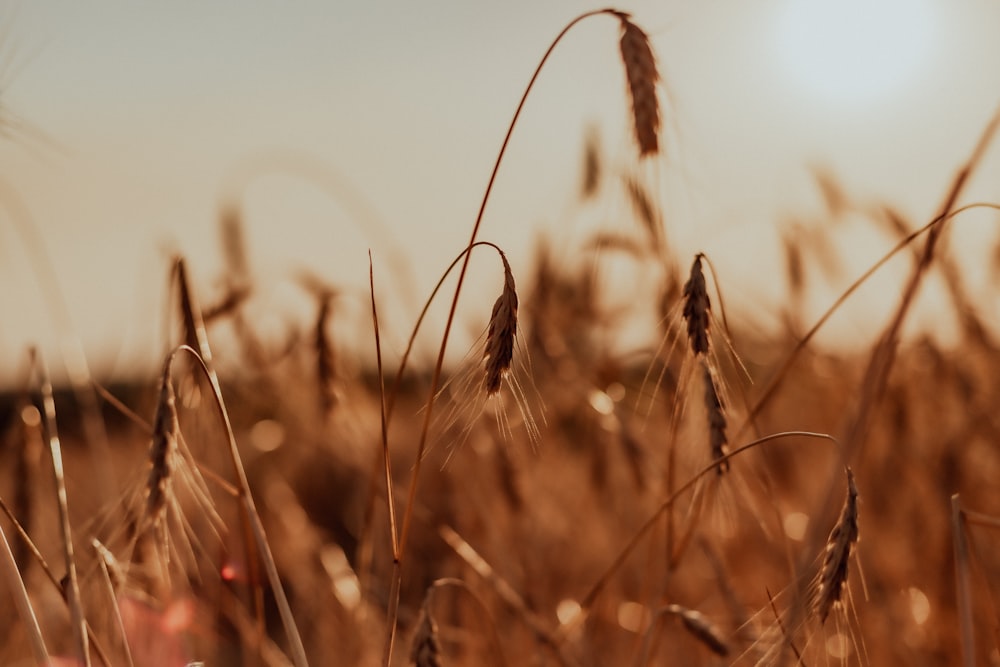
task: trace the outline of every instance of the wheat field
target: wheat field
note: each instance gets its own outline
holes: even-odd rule
[[[312,306],[310,322],[289,322],[281,336],[263,335],[256,314],[269,305],[244,246],[246,233],[238,204],[219,213],[226,270],[209,284],[197,283],[187,259],[177,254],[162,268],[170,333],[159,372],[134,382],[111,383],[78,365],[65,384],[53,387],[43,353],[30,349],[2,397],[0,462],[1,664],[178,667],[190,665],[785,665],[998,665],[997,548],[1000,341],[985,317],[992,299],[965,289],[963,258],[945,240],[967,211],[992,212],[1000,205],[966,200],[965,185],[994,146],[996,115],[941,189],[941,205],[921,221],[907,221],[887,208],[857,205],[857,213],[896,244],[885,257],[858,275],[831,275],[837,295],[812,319],[817,268],[837,263],[824,228],[782,235],[782,263],[760,273],[787,297],[768,328],[729,314],[767,309],[734,302],[711,253],[678,254],[653,173],[670,148],[664,127],[671,112],[659,61],[638,18],[610,8],[580,15],[555,36],[513,115],[469,238],[452,239],[454,258],[435,290],[410,306],[417,316],[406,331],[383,331],[379,310],[393,286],[375,281],[375,252],[366,295],[350,294],[303,272],[296,286]],[[633,160],[624,167],[607,159],[594,135],[586,137],[577,196],[584,205],[612,187],[623,194],[615,223],[536,239],[531,257],[510,258],[482,222],[509,139],[547,57],[579,22],[617,21]],[[903,277],[885,300],[875,340],[843,352],[816,344],[830,319],[890,263]],[[955,343],[907,334],[905,325],[928,278],[943,283]],[[464,277],[471,265],[496,275],[488,321],[470,322]],[[345,299],[361,304],[368,331],[349,344],[333,335]],[[829,217],[856,204],[829,173],[821,175]],[[472,346],[458,354],[448,347],[462,326],[474,331]],[[444,333],[429,340],[424,324]]]

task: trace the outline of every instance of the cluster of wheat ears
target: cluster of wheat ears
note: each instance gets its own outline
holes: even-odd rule
[[[33,350],[3,423],[0,554],[5,604],[0,652],[2,664],[123,665],[561,664],[976,664],[1000,660],[993,586],[1000,563],[991,549],[1000,430],[993,407],[1000,350],[963,287],[961,271],[940,241],[949,224],[970,208],[999,208],[989,203],[958,205],[1000,119],[991,121],[930,222],[916,230],[886,208],[870,216],[898,238],[886,256],[848,286],[811,329],[796,327],[810,249],[803,234],[784,239],[789,306],[787,331],[765,337],[730,328],[711,258],[699,252],[690,264],[670,253],[657,196],[636,174],[609,174],[595,144],[588,143],[580,198],[595,197],[601,179],[621,180],[639,225],[593,233],[566,255],[541,242],[523,300],[504,250],[479,238],[481,222],[505,148],[537,76],[562,37],[581,20],[602,16],[617,21],[639,166],[661,157],[661,80],[649,37],[626,13],[608,9],[579,15],[558,34],[537,69],[511,122],[468,241],[426,301],[393,372],[384,369],[374,270],[368,275],[372,363],[352,364],[330,334],[342,293],[315,280],[305,281],[318,306],[311,330],[291,325],[288,340],[274,345],[254,330],[255,284],[241,247],[238,205],[223,215],[228,264],[223,293],[213,307],[200,307],[184,258],[171,261],[169,311],[180,332],[165,359],[154,391],[101,385],[72,354],[67,391],[53,389],[43,358]],[[865,353],[834,356],[809,345],[826,323],[885,263],[907,261],[913,266],[875,344]],[[460,367],[446,369],[446,353],[473,250],[489,248],[502,260],[502,287],[483,337]],[[608,258],[623,259],[655,277],[656,346],[626,353],[609,343],[625,312],[600,287]],[[962,333],[959,349],[901,340],[902,327],[925,278],[939,269],[950,289]],[[410,357],[430,306],[455,269],[454,292],[435,359],[422,367]],[[230,344],[216,362],[208,333],[226,328]],[[851,204],[827,181],[830,211]]]

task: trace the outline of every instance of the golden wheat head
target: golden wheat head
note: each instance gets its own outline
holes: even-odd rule
[[[684,301],[682,314],[686,322],[688,336],[693,354],[707,354],[709,347],[710,300],[702,267],[702,255],[698,254],[693,262],[688,280],[685,284],[683,290]]]
[[[834,607],[842,603],[843,595],[848,576],[848,562],[854,546],[859,539],[858,516],[858,493],[852,469],[847,468],[848,493],[839,519],[828,539],[823,564],[817,582],[813,606],[814,611],[823,624]]]
[[[169,492],[168,488],[171,472],[171,458],[172,450],[176,445],[176,439],[179,428],[175,394],[170,375],[169,359],[161,375],[158,400],[153,425],[153,432],[149,451],[150,469],[147,481],[146,520],[153,524],[158,523],[164,512]]]
[[[645,32],[631,21],[626,13],[618,13],[622,28],[620,47],[631,97],[635,133],[641,156],[654,155],[659,149],[660,110],[656,91],[656,87],[659,77],[656,60]]]
[[[518,299],[514,280],[507,258],[502,256],[504,267],[504,288],[494,304],[488,330],[484,354],[485,364],[485,377],[484,381],[487,395],[491,396],[499,392],[504,377],[509,370],[512,363],[517,324]]]

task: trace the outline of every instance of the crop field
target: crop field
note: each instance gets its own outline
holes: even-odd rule
[[[583,14],[554,36],[551,52],[580,21],[616,21],[631,135],[628,165],[608,160],[595,133],[585,137],[577,198],[581,206],[620,191],[614,222],[537,237],[529,257],[510,257],[481,223],[493,190],[492,177],[466,235],[442,240],[455,248],[451,266],[425,267],[418,253],[406,260],[441,277],[437,289],[409,304],[411,322],[383,313],[387,294],[406,284],[376,280],[376,252],[361,297],[302,270],[295,289],[309,305],[310,320],[262,327],[257,316],[272,305],[245,247],[249,237],[238,202],[218,213],[225,271],[206,282],[180,253],[163,267],[163,309],[170,327],[158,372],[125,383],[95,376],[82,357],[48,358],[36,347],[23,352],[0,405],[0,665],[212,666],[469,665],[1000,665],[1000,417],[1000,339],[988,315],[998,295],[968,289],[963,258],[948,237],[966,214],[993,215],[999,204],[968,200],[966,186],[994,145],[1000,112],[985,126],[924,220],[907,220],[887,206],[858,205],[829,172],[815,175],[828,220],[782,235],[781,261],[750,277],[786,295],[780,308],[735,302],[718,257],[677,253],[655,176],[670,137],[660,65],[639,18],[610,9]],[[840,310],[889,268],[900,278],[882,297],[872,342],[835,349],[818,342]],[[852,276],[826,233],[846,209],[891,241],[885,257]],[[908,333],[911,314],[930,280],[941,289],[940,320],[956,333],[950,340]],[[337,321],[348,299],[363,316],[359,340],[345,340]],[[485,307],[465,286],[469,270],[495,275]],[[496,159],[495,178],[523,107],[518,107]],[[820,274],[836,288],[832,299],[814,292]],[[51,369],[66,362],[68,379],[53,386]]]

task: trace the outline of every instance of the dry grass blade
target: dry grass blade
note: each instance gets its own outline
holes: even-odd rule
[[[40,380],[43,407],[42,417],[52,459],[63,548],[64,561],[66,569],[66,592],[72,623],[72,632],[80,663],[86,667],[91,665],[88,638],[78,579],[69,514],[61,445],[56,423],[56,411],[52,385],[44,362],[38,352],[32,349],[31,358]]]
[[[557,639],[547,628],[545,623],[529,608],[520,594],[501,576],[491,566],[468,542],[449,526],[443,525],[439,527],[439,533],[443,540],[481,577],[492,585],[499,598],[512,609],[518,613],[539,642],[553,650],[558,661],[565,666],[575,663],[563,652]]]
[[[710,449],[713,460],[721,460],[717,468],[719,476],[730,470],[730,462],[724,457],[728,453],[727,422],[723,404],[717,389],[715,376],[706,360],[702,358],[702,366],[704,382],[704,402],[708,417],[709,439]]]
[[[646,33],[631,21],[628,14],[618,13],[622,28],[620,47],[631,97],[635,133],[641,156],[657,154],[659,148],[660,111],[656,88],[659,77],[656,61]]]
[[[195,359],[196,365],[210,382],[213,401],[225,431],[231,461],[237,483],[238,497],[243,510],[241,514],[247,522],[251,537],[256,542],[257,552],[251,551],[248,543],[248,561],[255,562],[255,554],[259,553],[289,645],[292,663],[297,667],[306,667],[308,663],[301,637],[295,622],[261,519],[256,507],[236,440],[231,420],[222,395],[222,391],[217,376],[195,350],[187,346],[180,346],[170,356],[182,351],[189,353]],[[256,593],[260,589],[255,580]],[[259,594],[255,603],[259,603]]]
[[[201,314],[191,290],[185,261],[181,256],[174,259],[173,270],[176,276],[180,311],[183,328],[183,343],[199,351],[202,357],[207,363],[211,364],[211,356],[210,349],[207,344],[203,346],[201,342],[207,340],[204,323]]]
[[[112,553],[98,539],[93,539],[91,543],[97,555],[102,577],[107,590],[115,623],[122,642],[123,651],[128,667],[134,667],[134,663],[129,645],[125,624],[117,598],[117,594],[124,582],[124,575],[119,564]]]
[[[47,667],[51,664],[37,619],[22,578],[19,571],[8,541],[2,527],[0,527],[0,568],[3,572],[7,585],[13,596],[15,605],[20,616],[30,643],[36,664],[40,667]]]
[[[515,338],[517,331],[517,321],[518,299],[514,279],[506,255],[500,253],[504,268],[504,288],[494,304],[488,330],[484,354],[485,362],[485,387],[489,397],[499,392],[504,376],[509,372],[513,357]]]
[[[702,267],[703,255],[699,253],[694,259],[688,280],[685,284],[683,290],[684,301],[682,314],[685,321],[691,349],[694,354],[707,354],[709,347],[710,300]]]
[[[647,519],[636,531],[631,538],[591,587],[580,603],[581,610],[571,623],[566,623],[560,631],[560,638],[568,637],[568,632],[584,620],[611,579],[645,536],[649,534],[666,512],[672,509],[676,501],[696,484],[706,475],[714,471],[718,463],[713,463],[699,471],[676,489]],[[740,446],[725,455],[726,461],[754,448],[789,437],[801,437],[827,440],[839,446],[837,440],[828,434],[799,431],[788,431],[765,436]]]
[[[845,455],[849,460],[862,445],[868,433],[873,408],[884,394],[889,374],[894,364],[904,321],[909,312],[921,284],[936,256],[936,247],[947,225],[939,224],[930,228],[919,260],[904,287],[899,302],[888,325],[871,353],[862,384],[862,396],[856,413],[850,423],[845,445],[846,449]],[[957,173],[941,207],[938,217],[943,221],[949,219],[972,174],[979,166],[1000,125],[1000,107],[994,113],[978,140],[969,158]]]
[[[730,647],[719,628],[701,612],[674,604],[666,606],[665,611],[678,617],[687,631],[718,656],[725,657],[730,654]]]
[[[848,492],[841,515],[828,540],[823,565],[818,578],[813,607],[814,612],[819,616],[821,623],[825,623],[831,611],[836,605],[841,604],[848,576],[848,565],[851,552],[859,537],[858,520],[858,493],[852,469],[847,468]]]

